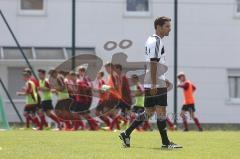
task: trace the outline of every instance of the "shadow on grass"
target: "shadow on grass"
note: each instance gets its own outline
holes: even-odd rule
[[[177,151],[181,149],[169,149],[158,147],[147,147],[135,146],[131,146],[131,148],[142,149],[156,150],[160,151],[158,150],[165,151]]]

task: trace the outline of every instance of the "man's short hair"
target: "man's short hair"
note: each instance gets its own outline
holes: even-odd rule
[[[82,66],[80,68],[79,66],[79,71],[84,72],[86,72],[86,68]]]
[[[69,75],[76,76],[76,72],[72,70],[69,72]]]
[[[110,62],[108,62],[103,66],[108,67],[113,67],[113,64]]]
[[[177,76],[179,78],[183,76],[185,77],[186,76],[184,72],[179,72]]]
[[[30,68],[26,68],[21,72],[25,72],[29,74],[30,75],[32,75],[32,72]]]
[[[155,19],[154,23],[154,27],[156,30],[158,25],[161,26],[162,26],[166,23],[164,22],[169,22],[172,20],[170,18],[163,16],[161,17],[159,17]]]
[[[43,69],[38,69],[38,72],[41,73],[46,74],[46,71]]]
[[[22,71],[22,75],[25,77],[30,77],[32,76],[28,73],[30,72]]]

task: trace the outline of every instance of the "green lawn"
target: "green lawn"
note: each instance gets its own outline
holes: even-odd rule
[[[106,132],[102,131],[94,132],[85,131],[73,132],[55,132],[49,131],[37,132],[29,130],[14,130],[10,131],[0,132],[0,159],[82,159],[80,158],[89,159],[168,159],[240,159],[240,131],[220,131],[198,132],[170,132],[169,135],[174,142],[182,144],[185,148],[176,150],[160,150],[160,139],[157,131],[149,132],[133,132],[132,137],[131,148],[122,148],[120,141],[118,137],[119,132]]]

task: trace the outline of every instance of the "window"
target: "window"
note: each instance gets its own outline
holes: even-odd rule
[[[43,0],[21,0],[21,9],[24,10],[43,10],[44,8],[43,4]]]
[[[233,99],[240,98],[240,77],[234,76],[230,76],[228,77],[229,83],[229,97]]]
[[[22,15],[43,15],[45,14],[46,6],[46,0],[19,0],[19,13]]]
[[[126,0],[125,13],[126,16],[150,16],[151,14],[150,4],[150,0]]]
[[[28,47],[24,46],[22,48],[25,55],[28,60],[66,60],[72,57],[72,52],[71,48],[51,47]],[[19,49],[20,48],[15,47],[3,46],[5,47],[0,47],[0,61],[11,60],[9,61],[13,60],[16,61],[16,60],[20,61],[24,60],[24,59]],[[96,55],[95,50],[94,48],[87,48],[89,47],[83,48],[79,48],[78,46],[75,51],[76,57],[77,55],[86,54],[91,54]]]
[[[64,60],[65,58],[65,56],[62,48],[35,48],[36,58],[39,59],[55,59]]]
[[[235,9],[235,16],[240,17],[240,0],[236,0]]]
[[[231,69],[229,70],[228,71],[228,80],[229,98],[231,102],[240,102],[240,69]]]
[[[4,47],[3,49],[3,53],[4,59],[23,59],[23,57],[19,49],[18,48],[8,47]],[[28,59],[33,59],[32,50],[31,48],[23,48],[23,50],[25,54]]]
[[[75,52],[75,56],[83,54],[95,54],[95,50],[92,48],[81,48],[83,49],[79,48],[76,48]],[[66,48],[67,54],[69,59],[70,58],[72,57],[72,52],[71,48]]]

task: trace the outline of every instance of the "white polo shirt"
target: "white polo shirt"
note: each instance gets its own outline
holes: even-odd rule
[[[150,59],[153,58],[158,58],[160,64],[165,64],[166,62],[166,55],[161,37],[155,34],[154,34],[148,38],[146,42],[145,49],[145,56],[147,64],[146,67],[146,73],[144,81],[144,87],[147,88],[151,88],[151,84],[152,82],[151,78],[150,65]],[[162,74],[161,71],[165,69],[160,67],[164,67],[167,69],[165,66],[159,66],[158,64],[157,71],[157,84],[156,86],[160,88],[165,87],[166,87],[166,83],[164,82],[166,78],[165,79],[165,74]]]

